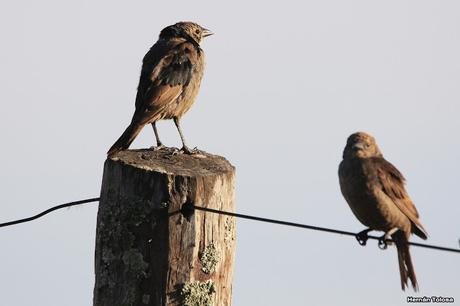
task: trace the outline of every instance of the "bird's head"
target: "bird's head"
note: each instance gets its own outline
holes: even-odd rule
[[[348,137],[346,146],[343,153],[343,159],[350,158],[356,158],[354,157],[363,158],[378,157],[382,157],[382,154],[378,146],[374,137],[369,134],[362,132],[358,132],[353,134]]]
[[[179,22],[175,24],[167,27],[162,30],[160,34],[160,39],[168,39],[177,37],[181,37],[187,39],[192,39],[198,44],[200,44],[203,38],[214,34],[212,32],[195,23],[191,22]]]

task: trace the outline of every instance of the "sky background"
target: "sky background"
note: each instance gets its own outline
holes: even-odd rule
[[[428,243],[459,248],[460,98],[460,1],[289,1],[162,1],[93,1],[21,0],[1,2],[0,7],[0,127],[1,143],[0,158],[1,222],[30,216],[59,203],[99,196],[105,153],[126,127],[132,115],[142,58],[157,38],[161,28],[182,20],[193,20],[216,32],[202,44],[207,56],[207,68],[197,102],[184,118],[183,129],[190,145],[228,158],[237,169],[237,212],[358,232],[363,229],[340,194],[337,171],[346,138],[355,131],[367,131],[375,136],[386,158],[397,166],[407,178],[407,187],[421,215],[421,221],[430,235]],[[237,250],[234,280],[234,305],[407,305],[406,297],[414,292],[401,292],[396,252],[394,247],[382,252],[373,240],[363,249],[354,238],[238,219]],[[97,205],[93,204],[57,211],[35,222],[0,229],[0,304],[11,306],[91,306],[94,278],[93,262]],[[460,255],[412,247],[411,251],[420,287],[419,296],[442,295],[460,300]],[[163,142],[170,146],[180,146],[180,140],[172,121],[158,123]],[[133,144],[133,149],[154,145],[153,131],[147,126]]]

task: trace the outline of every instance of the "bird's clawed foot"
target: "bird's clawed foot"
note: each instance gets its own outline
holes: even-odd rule
[[[173,153],[173,155],[182,154],[189,154],[187,155],[199,154],[201,151],[196,148],[191,149],[184,145],[180,150],[178,150],[176,149]]]
[[[193,149],[188,148],[187,146],[183,146],[181,150],[182,151],[186,154],[192,155],[194,154],[198,154],[202,152],[196,148],[198,147],[194,147]]]
[[[361,246],[365,246],[367,242],[368,238],[369,240],[368,233],[373,230],[369,229],[366,229],[356,234],[355,238],[356,238],[358,242]]]
[[[164,149],[167,148],[167,147],[160,143],[161,144],[158,144],[157,146],[153,146],[149,148],[154,151],[159,151]]]
[[[386,233],[378,239],[378,247],[382,250],[384,250],[388,248],[389,247],[387,246],[392,244],[391,238],[391,234]]]

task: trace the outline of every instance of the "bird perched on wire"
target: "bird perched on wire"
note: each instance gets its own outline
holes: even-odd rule
[[[339,167],[339,178],[341,191],[357,219],[368,228],[357,235],[358,240],[363,246],[367,238],[367,233],[372,230],[384,231],[385,235],[380,238],[379,244],[386,247],[386,242],[391,236],[391,240],[395,242],[397,250],[402,291],[408,286],[408,279],[410,280],[415,291],[419,289],[409,250],[408,240],[411,233],[415,234],[423,239],[427,239],[427,233],[419,221],[419,216],[415,206],[405,189],[405,179],[398,169],[384,158],[374,138],[370,135],[359,131],[349,136],[343,154],[343,159]]]
[[[198,93],[205,65],[204,51],[199,47],[202,39],[214,33],[193,22],[179,22],[163,29],[160,34],[158,40],[151,48],[144,57],[135,105],[135,111],[130,124],[109,150],[107,154],[111,156],[122,150],[127,149],[141,130],[147,124],[151,124],[155,133],[157,148],[163,148],[156,126],[157,121],[163,119],[173,119],[182,141],[182,152],[189,154],[195,153],[187,145],[180,124],[180,119],[192,106]]]

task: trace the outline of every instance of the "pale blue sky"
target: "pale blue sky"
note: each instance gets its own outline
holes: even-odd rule
[[[208,64],[198,101],[182,121],[190,145],[228,158],[237,168],[237,208],[238,212],[354,231],[364,228],[355,218],[338,190],[337,168],[347,136],[358,129],[375,135],[385,156],[406,175],[408,190],[416,204],[432,244],[458,247],[460,206],[458,193],[460,166],[460,3],[456,1],[281,1],[270,3],[263,1],[183,1],[93,1],[21,0],[0,5],[0,128],[2,141],[0,182],[2,198],[0,222],[33,215],[55,204],[99,195],[105,153],[127,125],[131,117],[142,57],[154,42],[163,27],[181,20],[193,20],[216,32],[203,44]],[[234,305],[386,305],[407,305],[405,297],[414,293],[400,291],[396,250],[380,251],[374,242],[362,249],[353,238],[238,220],[236,269],[234,279]],[[59,211],[37,221],[0,230],[1,306],[83,306],[92,304],[94,239],[97,206],[88,206]],[[460,255],[416,248],[411,248],[421,290],[418,296],[445,295],[460,299]],[[172,122],[161,122],[159,128],[165,145],[180,146],[179,138]],[[133,144],[134,148],[150,146],[155,142],[151,129],[147,127]]]

